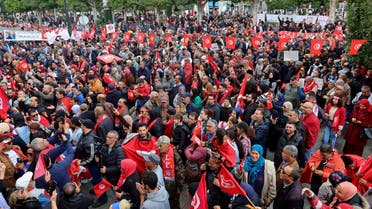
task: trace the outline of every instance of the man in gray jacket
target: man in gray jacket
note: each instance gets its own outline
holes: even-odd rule
[[[157,208],[166,209],[170,209],[169,199],[169,195],[165,188],[166,187],[158,187],[157,181],[158,182],[157,176],[154,172],[150,171],[145,171],[147,172],[143,173],[142,180],[142,184],[137,183],[137,188],[140,194],[140,197],[141,209],[150,209]],[[145,199],[146,194],[147,195],[147,199],[145,201]]]

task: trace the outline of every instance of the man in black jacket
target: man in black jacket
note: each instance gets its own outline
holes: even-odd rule
[[[290,166],[285,166],[283,170],[282,170],[280,174],[280,179],[284,182],[278,190],[278,193],[274,201],[274,205],[273,208],[276,209],[280,209],[284,208],[289,209],[302,209],[304,204],[304,201],[302,195],[302,186],[298,179],[299,179],[301,173],[299,169],[298,168],[294,168]]]
[[[79,159],[77,163],[79,165],[88,167],[88,168],[91,173],[92,177],[91,184],[95,185],[101,182],[102,178],[100,172],[98,164],[95,160],[96,149],[95,144],[96,146],[96,138],[98,138],[93,130],[94,124],[91,120],[87,119],[80,119],[81,127],[83,131],[83,134],[77,146],[75,154],[75,158]],[[95,208],[99,207],[103,205],[107,202],[107,195],[105,192],[93,205],[92,207]]]
[[[91,204],[92,206],[94,199],[90,196],[80,192],[80,188],[75,184],[77,183],[67,183],[63,188],[62,194],[57,197],[57,203],[58,209],[88,209]]]
[[[112,130],[107,133],[106,139],[106,143],[102,148],[100,154],[99,164],[100,166],[100,172],[106,179],[108,181],[113,185],[116,185],[121,173],[120,169],[121,167],[121,162],[124,158],[124,154],[120,144],[120,142],[118,142],[119,135],[117,131],[113,130]]]

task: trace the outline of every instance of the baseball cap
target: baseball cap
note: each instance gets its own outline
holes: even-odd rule
[[[160,98],[160,102],[163,103],[169,102],[167,101],[169,100],[165,97],[161,97],[163,98]]]
[[[86,127],[90,129],[92,129],[94,127],[94,123],[89,119],[80,119],[80,123]]]
[[[158,146],[165,144],[170,144],[170,138],[168,136],[162,135],[162,137],[161,135],[156,143],[157,147]]]
[[[33,176],[33,173],[29,171],[25,173],[21,176],[21,177],[17,179],[16,184],[16,188],[19,189],[27,189],[31,180]]]
[[[160,157],[154,153],[150,153],[149,155],[143,157],[146,162],[155,163],[153,164],[159,165],[160,163]]]
[[[184,98],[189,97],[191,97],[191,94],[189,93],[185,93],[181,96]]]

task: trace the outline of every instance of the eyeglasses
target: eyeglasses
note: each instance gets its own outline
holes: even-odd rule
[[[32,156],[34,154],[32,153],[26,153],[26,155],[28,155]]]
[[[39,115],[38,113],[31,115],[31,117],[35,117]]]

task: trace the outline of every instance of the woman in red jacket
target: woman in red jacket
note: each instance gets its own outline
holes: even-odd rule
[[[367,143],[367,138],[361,138],[360,135],[361,129],[372,126],[372,107],[367,99],[361,99],[355,106],[351,114],[351,121],[346,132],[344,137],[346,142],[343,151],[344,154],[354,154],[362,156],[364,148]]]
[[[336,143],[337,137],[340,136],[345,123],[346,114],[346,110],[345,109],[342,105],[342,98],[337,95],[334,95],[327,105],[325,111],[325,113],[328,118],[328,120],[323,139],[323,144],[327,144],[330,143],[332,147],[335,147]]]

